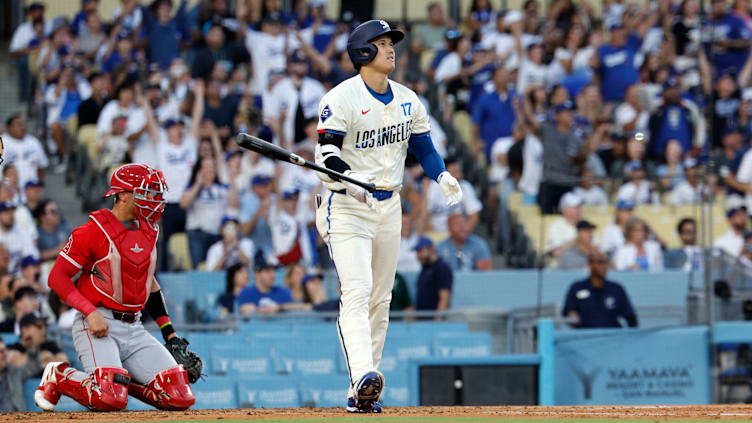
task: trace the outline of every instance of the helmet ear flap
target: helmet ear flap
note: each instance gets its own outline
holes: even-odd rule
[[[374,59],[378,52],[378,48],[374,45],[369,43],[367,44],[361,48],[361,51],[364,58],[365,56],[364,64],[369,63],[374,60]]]

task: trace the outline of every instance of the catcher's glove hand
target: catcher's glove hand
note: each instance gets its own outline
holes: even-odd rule
[[[202,361],[198,355],[188,349],[189,342],[185,339],[176,336],[166,342],[165,346],[174,358],[178,364],[182,364],[188,375],[189,383],[195,383],[201,376],[203,366]]]

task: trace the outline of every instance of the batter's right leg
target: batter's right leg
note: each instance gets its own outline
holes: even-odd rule
[[[61,394],[68,396],[90,409],[101,411],[121,410],[127,406],[127,389],[130,379],[128,372],[122,368],[118,346],[112,336],[120,322],[108,319],[110,326],[110,335],[99,338],[90,334],[85,319],[81,313],[77,313],[72,330],[75,347],[85,371],[74,369],[66,363],[49,363],[46,367],[41,382],[35,393],[35,401],[39,407],[46,411],[52,411],[57,403]]]

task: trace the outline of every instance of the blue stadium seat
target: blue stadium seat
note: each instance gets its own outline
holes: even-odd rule
[[[408,377],[406,368],[399,371],[389,372],[384,372],[385,382],[385,386],[381,401],[384,406],[393,406],[391,407],[405,406],[409,406],[409,400]]]
[[[434,335],[433,343],[434,351],[434,356],[441,357],[486,357],[492,354],[490,333],[484,332],[475,332],[473,333],[461,333],[455,334],[441,333]]]
[[[250,349],[237,348],[233,346],[215,346],[211,352],[211,373],[219,375],[234,374],[242,375],[249,374],[254,374],[263,375],[270,374],[272,370],[272,362],[268,353],[254,348]]]
[[[387,338],[382,356],[382,360],[379,368],[384,372],[389,372],[397,370],[405,366],[407,362],[410,358],[422,358],[432,356],[431,339],[430,334],[413,334],[402,336],[387,336]]]
[[[293,376],[282,375],[273,376],[244,378],[237,381],[239,403],[240,407],[247,408],[273,408],[296,407],[300,407],[300,397],[298,389],[297,378]]]
[[[321,345],[314,348],[300,348],[293,345],[281,345],[273,349],[272,355],[275,361],[275,371],[278,373],[308,375],[335,374],[337,367],[335,345]]]
[[[292,333],[294,325],[292,323],[284,322],[277,322],[258,320],[251,320],[240,323],[239,328],[240,333],[247,335],[251,335],[259,333],[285,333],[289,334]]]
[[[344,407],[347,395],[349,381],[349,377],[339,374],[324,375],[302,377],[299,384],[300,388],[302,406],[309,407]]]
[[[3,342],[6,346],[18,343],[19,341],[19,337],[12,333],[0,333],[0,338],[2,338]]]
[[[196,403],[193,409],[237,408],[238,403],[236,396],[236,378],[233,376],[211,376],[196,382],[192,387],[196,396]]]
[[[468,324],[465,322],[443,322],[425,321],[423,322],[414,322],[407,324],[407,328],[410,334],[430,334],[442,332],[449,332],[453,333],[462,332],[469,332]]]

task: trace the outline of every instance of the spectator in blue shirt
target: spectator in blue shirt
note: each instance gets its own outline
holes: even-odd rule
[[[750,42],[751,36],[748,28],[743,20],[728,11],[726,0],[712,0],[711,19],[703,30],[708,56],[712,62],[715,75],[721,75],[727,73],[739,73],[743,67],[749,55]]]
[[[490,250],[485,240],[476,235],[470,233],[467,218],[462,214],[456,214],[448,217],[449,238],[438,244],[437,249],[438,255],[455,271],[490,270],[492,265]]]
[[[33,211],[33,215],[38,224],[37,229],[39,234],[38,245],[41,260],[45,261],[50,260],[54,260],[66,242],[72,231],[72,229],[62,218],[60,211],[55,201],[48,199],[42,201]]]
[[[494,91],[480,96],[477,102],[473,107],[473,142],[472,146],[473,156],[477,159],[480,152],[484,152],[487,158],[490,157],[490,151],[494,142],[499,138],[511,136],[516,117],[513,103],[517,94],[509,88],[509,77],[508,72],[504,67],[500,66],[494,70],[493,77]]]
[[[573,283],[570,287],[566,297],[562,315],[573,320],[572,326],[579,328],[613,328],[622,327],[617,318],[621,317],[626,320],[629,327],[637,327],[638,323],[636,314],[623,287],[618,283],[606,280],[606,275],[610,261],[606,255],[600,252],[594,252],[589,257],[590,276],[586,279]]]
[[[289,304],[293,302],[290,290],[282,286],[275,286],[275,266],[266,260],[262,251],[258,251],[255,256],[254,261],[254,274],[255,284],[244,288],[237,297],[237,302],[241,314],[245,316],[255,313],[266,315],[275,314],[283,309],[285,304]]]
[[[416,310],[421,311],[432,310],[439,311],[446,310],[450,307],[453,279],[453,271],[445,261],[438,257],[433,243],[428,237],[421,237],[413,248],[417,255],[418,259],[422,263],[422,268],[417,280]]]
[[[148,47],[147,51],[148,55],[149,63],[157,63],[162,70],[166,70],[180,54],[180,44],[183,38],[180,27],[185,19],[187,2],[185,0],[181,0],[180,5],[174,17],[172,17],[172,0],[158,0],[150,8],[142,7],[142,14],[144,17],[144,28],[146,32],[148,41]]]
[[[600,46],[591,59],[591,64],[600,80],[601,92],[604,102],[615,102],[624,100],[626,88],[637,82],[639,78],[639,68],[636,62],[636,56],[642,45],[642,37],[649,27],[641,25],[638,33],[630,33],[623,23],[619,22],[610,25],[610,43]]]
[[[320,53],[325,53],[335,33],[336,27],[335,23],[326,18],[326,0],[309,0],[309,16],[301,25],[302,32],[306,33],[306,37],[310,36],[309,40],[313,47]]]

